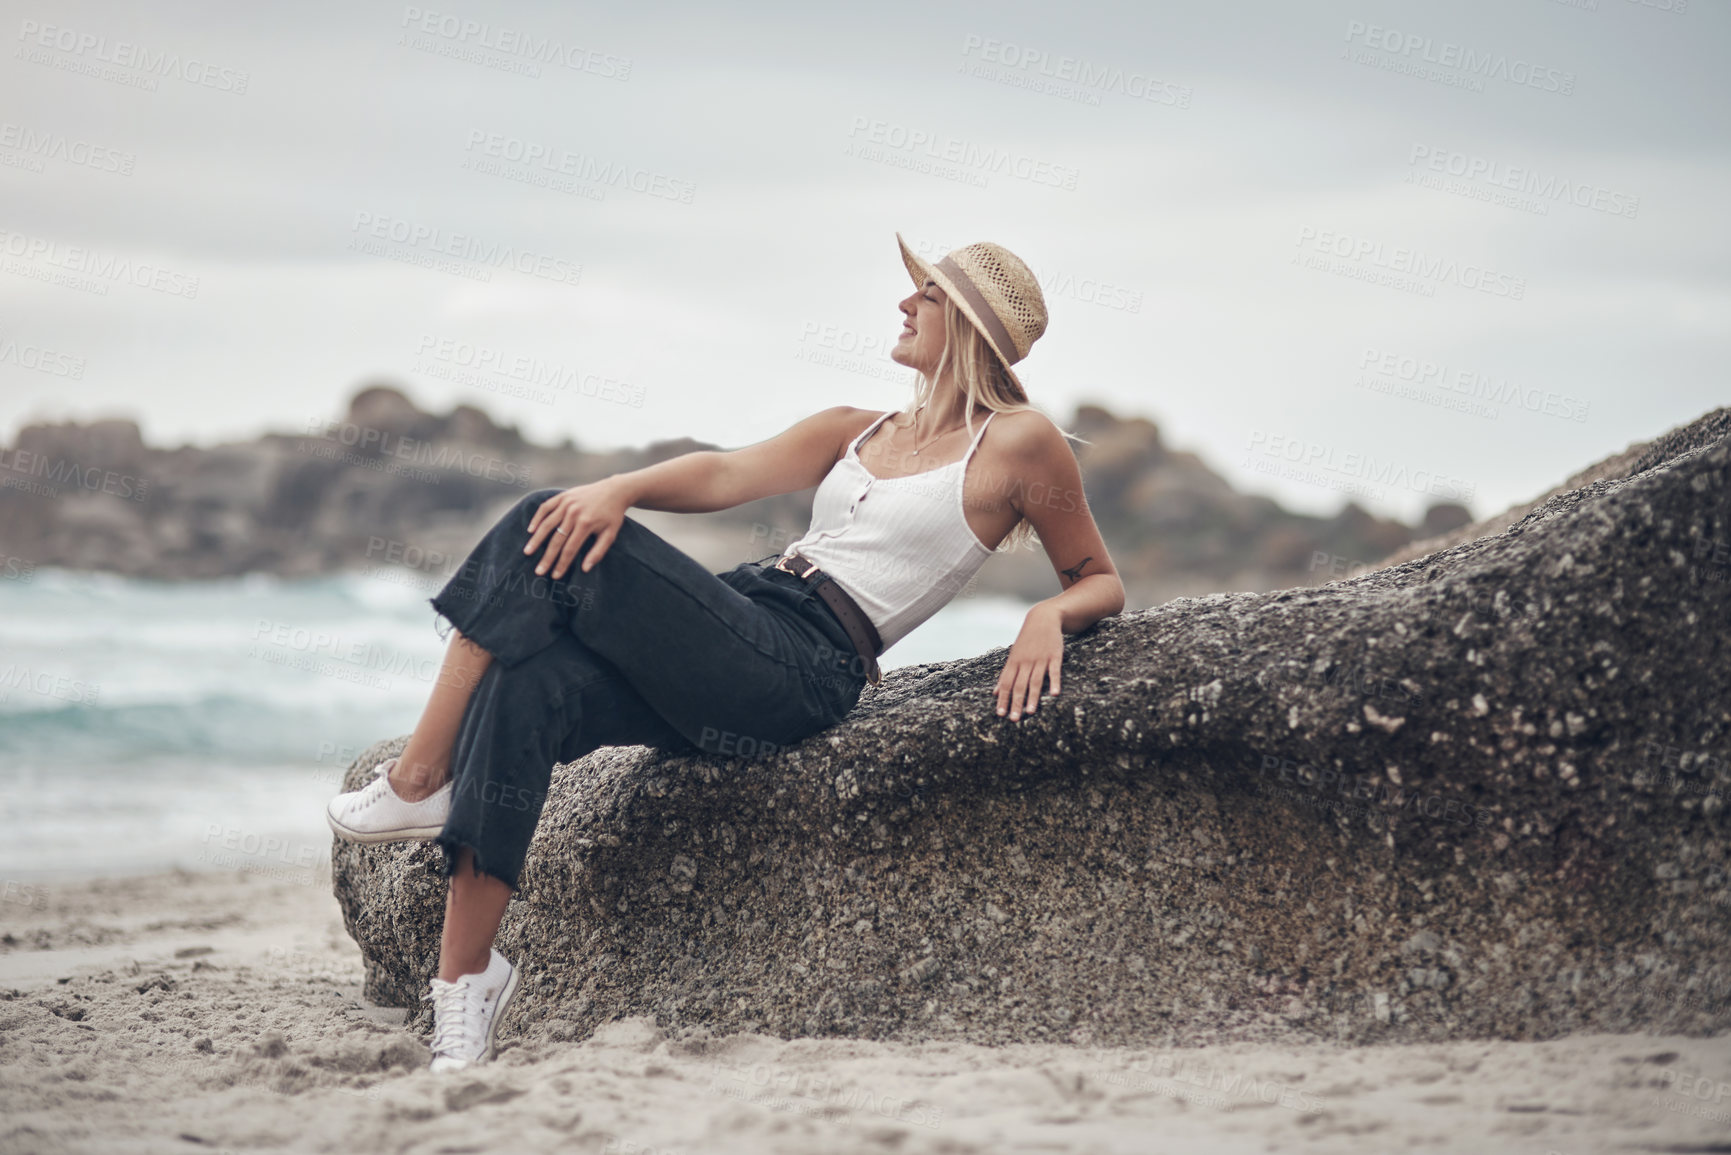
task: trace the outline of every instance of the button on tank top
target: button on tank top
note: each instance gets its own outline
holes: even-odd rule
[[[784,550],[783,557],[799,551],[832,577],[856,601],[876,629],[886,650],[948,603],[994,552],[979,540],[967,522],[963,502],[966,466],[996,411],[989,412],[962,459],[939,468],[905,477],[879,478],[868,472],[856,450],[894,411],[884,413],[853,441],[816,490],[809,532]]]

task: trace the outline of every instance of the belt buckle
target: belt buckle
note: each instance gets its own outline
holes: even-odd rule
[[[781,570],[788,573],[808,580],[811,574],[819,568],[816,563],[812,563],[803,573],[798,573],[784,564],[793,561],[792,555],[784,555],[779,557],[773,568]]]

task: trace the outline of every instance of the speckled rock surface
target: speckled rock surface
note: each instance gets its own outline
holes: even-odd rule
[[[1731,789],[1731,445],[1723,409],[1654,443],[1666,452],[1635,472],[1557,496],[1502,533],[1324,588],[1185,599],[1107,620],[1068,641],[1062,695],[1017,724],[994,716],[989,693],[1006,653],[895,671],[840,725],[768,760],[661,757],[644,748],[610,748],[560,769],[499,946],[525,969],[526,993],[505,1030],[576,1038],[621,1015],[650,1014],[665,1027],[810,1035],[1156,1044],[1287,1035],[1346,1039],[1537,1038],[1585,1029],[1704,1033],[1731,1027],[1731,896],[1725,800]],[[436,959],[443,890],[429,846],[336,844],[334,884],[378,1002],[416,1006]],[[370,749],[350,771],[351,788],[402,740]]]

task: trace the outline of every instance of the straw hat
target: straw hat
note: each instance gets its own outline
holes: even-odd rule
[[[914,254],[898,232],[897,239],[903,260],[918,289],[930,279],[943,289],[982,334],[997,354],[1009,378],[1020,390],[1023,386],[1009,366],[1023,359],[1036,339],[1044,332],[1049,317],[1038,281],[1026,264],[1000,245],[980,241],[954,250],[933,265]]]

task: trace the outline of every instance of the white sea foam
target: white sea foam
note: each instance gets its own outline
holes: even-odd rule
[[[354,755],[376,740],[407,732],[419,717],[444,648],[424,589],[366,574],[290,580],[267,575],[173,583],[41,569],[24,581],[0,581],[0,879],[233,864],[206,844],[213,824],[295,847],[329,844],[321,810]],[[961,597],[886,654],[885,668],[977,654],[1013,642],[1026,606],[1007,598]]]

